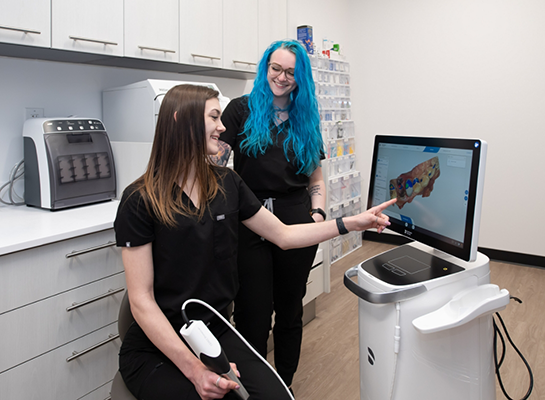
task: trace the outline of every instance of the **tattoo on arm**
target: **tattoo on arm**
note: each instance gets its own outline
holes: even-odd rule
[[[222,166],[226,166],[229,159],[230,154],[231,150],[231,146],[228,144],[220,140],[219,142],[218,140],[219,149],[218,153],[216,155],[210,156],[210,160],[217,165]]]
[[[309,187],[308,190],[310,196],[316,196],[314,195],[322,196],[322,194],[320,190],[320,185],[316,185]]]

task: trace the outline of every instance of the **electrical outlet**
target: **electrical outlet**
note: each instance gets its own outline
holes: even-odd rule
[[[26,119],[35,118],[40,118],[44,117],[44,109],[42,108],[26,108],[25,111],[25,115]]]

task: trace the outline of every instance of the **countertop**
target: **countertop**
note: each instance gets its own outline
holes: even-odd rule
[[[65,210],[53,211],[24,206],[10,206],[0,207],[0,255],[11,253],[63,240],[112,228],[119,202],[114,200],[108,202],[78,207]]]

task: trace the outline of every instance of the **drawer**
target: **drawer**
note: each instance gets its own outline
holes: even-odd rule
[[[103,231],[18,252],[5,255],[0,257],[0,314],[25,305],[118,273],[123,271],[121,256],[121,250],[114,245],[102,246],[115,241],[113,228]],[[89,250],[78,255],[74,251]]]
[[[77,400],[111,400],[111,396],[110,396],[112,385],[112,379],[101,386],[97,388],[83,397],[82,397]]]
[[[305,305],[311,301],[324,292],[324,268],[323,264],[322,264],[311,270],[307,283],[307,289],[306,294],[303,299],[303,305]]]
[[[120,306],[126,286],[124,272],[113,276],[46,299],[0,315],[0,355],[0,372],[47,352],[105,326],[117,321]],[[75,302],[74,309],[67,311]],[[94,300],[88,304],[84,302]]]
[[[90,349],[117,334],[117,324],[114,323],[79,339],[0,374],[0,399],[48,400],[65,400],[78,399],[112,380],[118,368],[118,354],[121,341],[118,338],[107,342],[71,361],[67,362],[67,358],[71,356],[73,351],[80,351]]]

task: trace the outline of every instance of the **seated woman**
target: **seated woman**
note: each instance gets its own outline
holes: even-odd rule
[[[146,172],[124,191],[114,225],[117,245],[121,246],[131,309],[136,322],[129,329],[122,344],[119,361],[121,374],[129,390],[139,399],[237,399],[232,389],[237,388],[237,384],[208,370],[182,340],[179,331],[183,324],[181,306],[187,299],[196,298],[206,302],[227,317],[227,308],[235,297],[238,288],[237,265],[238,224],[240,220],[248,228],[284,249],[309,246],[353,230],[359,231],[373,227],[381,231],[389,224],[387,216],[382,213],[395,199],[355,216],[317,224],[285,225],[265,209],[236,173],[229,169],[214,165],[208,158],[218,152],[218,139],[225,128],[222,124],[218,92],[203,86],[179,85],[167,92],[160,109],[151,155]],[[282,383],[266,365],[222,322],[209,309],[191,303],[186,309],[189,318],[204,321],[220,342],[228,358],[239,372],[241,381],[252,399],[282,400],[291,398]]]

